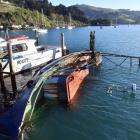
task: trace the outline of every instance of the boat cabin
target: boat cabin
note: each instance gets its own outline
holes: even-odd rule
[[[36,40],[34,39],[30,39],[29,37],[25,36],[19,36],[21,37],[12,38],[8,38],[1,42],[0,45],[0,53],[3,54],[7,54],[8,52],[7,47],[7,43],[10,42],[12,47],[13,57],[13,62],[15,67],[14,70],[16,72],[23,70],[33,68],[31,67],[36,67],[58,58],[62,56],[62,51],[60,46],[47,46],[43,45],[37,46],[35,44]],[[3,66],[4,66],[8,60],[7,61],[7,56],[2,58]],[[9,68],[7,66],[7,70],[4,72],[9,72]]]
[[[37,51],[35,47],[35,44],[36,40],[32,39],[27,38],[29,37],[23,36],[22,37],[10,38],[5,39],[5,41],[2,41],[0,44],[0,50],[4,53],[8,52],[7,51],[7,43],[10,42],[12,46],[13,53],[16,54],[14,53],[28,52],[30,51],[34,53],[34,52],[38,52]]]

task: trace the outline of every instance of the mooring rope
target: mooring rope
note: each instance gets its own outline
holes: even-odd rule
[[[102,56],[105,58],[109,61],[117,66],[123,67],[122,66],[122,65],[128,58],[129,57],[124,58],[124,60],[119,64],[116,63],[112,61],[112,60],[105,56]]]
[[[117,66],[120,66],[118,64],[112,61],[112,60],[105,56],[102,56],[112,63]]]
[[[127,57],[118,65],[120,66],[126,61],[128,57]]]

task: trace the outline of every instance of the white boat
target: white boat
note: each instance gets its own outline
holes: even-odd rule
[[[65,22],[63,20],[63,23],[61,27],[62,29],[66,28]]]
[[[37,32],[41,34],[45,34],[49,32],[48,31],[47,29],[40,28],[36,30]]]
[[[58,25],[58,18],[57,21],[56,26],[57,24],[56,29],[60,29],[60,27]]]
[[[71,20],[71,14],[69,14],[69,25],[66,27],[70,30],[74,28],[74,26],[72,26],[71,22],[72,18]]]
[[[68,26],[69,31],[70,30],[73,29],[73,26]]]
[[[57,25],[56,29],[60,29],[59,25],[58,27]]]
[[[43,46],[45,45],[35,46],[35,44],[36,40],[32,39],[30,39],[26,36],[21,36],[19,37],[13,38],[9,38],[5,40],[6,41],[0,43],[0,49],[1,53],[7,53],[7,44],[10,40],[12,46],[13,56],[13,68],[15,73],[19,72],[20,71],[30,69],[46,63],[50,61],[54,60],[61,57],[62,55],[62,51],[60,46]],[[8,60],[6,57],[2,59],[2,65],[5,66],[8,61]],[[9,72],[9,66],[7,65],[4,71],[5,72]]]
[[[40,28],[34,27],[36,28],[32,28],[32,30],[38,32],[36,33],[44,34],[48,33],[48,30],[44,28]]]
[[[39,29],[36,27],[31,28],[33,31],[37,31]]]
[[[45,26],[43,24],[45,23],[44,18],[43,9],[41,9],[42,15],[41,21],[42,25],[40,25],[44,28],[36,27],[32,29],[32,30],[37,32],[41,34],[45,34],[48,33],[47,27],[46,29]]]
[[[37,32],[42,34],[47,33],[48,33],[48,31],[45,27],[45,26],[44,22],[45,23],[44,19],[45,21],[44,17],[43,8],[41,9],[42,15],[42,21],[41,19],[42,24],[42,28],[39,28],[37,31]]]

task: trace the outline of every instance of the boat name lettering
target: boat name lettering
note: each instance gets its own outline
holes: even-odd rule
[[[30,59],[27,58],[17,61],[17,64],[20,64],[28,62],[28,60]]]

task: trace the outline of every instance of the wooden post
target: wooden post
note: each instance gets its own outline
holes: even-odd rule
[[[6,90],[4,80],[3,73],[2,64],[0,62],[0,77],[1,89],[4,94]]]
[[[4,100],[6,104],[7,101],[7,93],[4,80],[3,71],[2,64],[0,62],[0,80],[1,86],[1,90],[4,96]]]
[[[94,55],[95,53],[95,32],[96,31],[90,33],[90,49],[93,53]]]
[[[64,37],[64,33],[61,33],[61,44],[62,56],[65,56],[66,55],[66,51],[64,47],[65,47]]]
[[[13,92],[13,99],[15,99],[17,94],[17,91],[16,80],[13,68],[13,62],[12,49],[11,43],[8,43],[7,45],[8,49],[9,63],[10,73],[11,77],[11,81]]]
[[[35,30],[35,34],[36,44],[38,47],[39,43],[39,38],[37,30]]]

